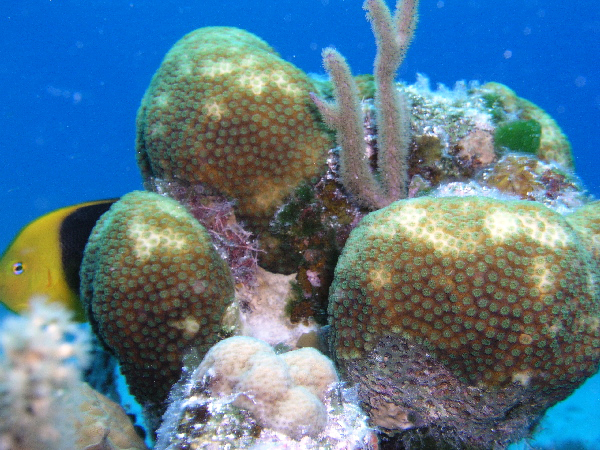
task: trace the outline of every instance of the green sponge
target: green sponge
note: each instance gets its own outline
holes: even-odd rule
[[[540,147],[542,127],[538,121],[534,120],[517,120],[498,127],[494,135],[495,145],[497,149],[501,150],[505,149],[511,151],[526,153],[536,155]]]

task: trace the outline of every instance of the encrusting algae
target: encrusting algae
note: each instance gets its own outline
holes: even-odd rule
[[[331,48],[322,53],[330,80],[314,80],[278,56],[269,45],[249,32],[229,27],[202,28],[186,35],[168,52],[144,96],[137,117],[137,159],[147,191],[130,193],[110,203],[85,240],[79,290],[86,317],[103,348],[118,361],[128,386],[145,411],[149,442],[156,436],[158,449],[181,450],[218,443],[236,449],[263,446],[295,448],[500,449],[532,435],[546,410],[569,395],[597,371],[600,358],[600,305],[598,296],[600,240],[599,210],[574,174],[571,146],[550,115],[501,84],[458,83],[454,88],[431,90],[424,76],[411,86],[394,80],[416,29],[418,0],[402,0],[391,12],[382,0],[366,0],[364,6],[378,45],[373,76],[353,76],[343,56]],[[11,276],[2,281],[3,302],[11,306]]]

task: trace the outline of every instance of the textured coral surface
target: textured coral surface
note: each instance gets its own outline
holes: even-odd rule
[[[592,253],[596,262],[600,263],[600,201],[594,201],[580,208],[566,217],[568,222],[577,232],[586,246]]]
[[[326,410],[323,401],[330,386],[339,380],[331,361],[314,349],[300,349],[278,356],[269,345],[260,340],[247,337],[232,337],[219,343],[211,348],[193,376],[197,381],[207,376],[209,389],[212,395],[219,396],[237,394],[233,404],[251,412],[261,426],[274,429],[299,440],[305,435],[314,437],[324,429],[327,423]]]
[[[535,202],[503,201],[478,197],[446,197],[399,201],[366,217],[352,233],[338,262],[330,297],[331,346],[334,358],[348,377],[361,384],[363,400],[372,407],[371,417],[383,427],[400,429],[456,421],[461,415],[455,404],[463,402],[476,410],[484,406],[498,413],[529,404],[528,411],[513,412],[510,421],[522,414],[522,418],[551,402],[564,398],[596,370],[600,359],[599,306],[597,296],[598,272],[591,254],[562,216]],[[503,439],[513,431],[508,425],[496,438]],[[473,389],[479,390],[479,396],[473,397]],[[446,400],[438,400],[443,391]]]
[[[334,348],[338,361],[358,360],[373,349],[379,339],[389,333],[412,340],[430,350],[465,383],[499,386],[515,381],[552,389],[580,381],[595,371],[600,353],[599,307],[596,297],[597,274],[589,253],[562,217],[537,203],[466,197],[462,198],[426,198],[399,202],[368,216],[353,232],[338,263],[329,301]]]
[[[185,36],[167,54],[144,97],[137,117],[137,157],[144,178],[155,177],[197,184],[202,183],[222,194],[228,195],[238,200],[237,213],[251,224],[264,225],[284,199],[300,181],[319,175],[325,168],[325,154],[331,143],[318,119],[308,93],[314,88],[306,75],[291,64],[284,61],[261,39],[243,30],[224,27],[209,27],[197,30]]]
[[[180,450],[194,448],[231,448],[348,449],[371,448],[365,445],[375,437],[366,423],[366,417],[349,398],[348,391],[342,390],[333,362],[314,348],[304,348],[277,355],[272,347],[260,340],[249,337],[235,336],[221,341],[211,348],[200,364],[185,380],[185,384],[174,391],[164,422],[158,432],[157,449]],[[235,445],[231,446],[233,434]]]
[[[140,402],[161,403],[180,375],[182,354],[193,345],[202,353],[220,339],[222,317],[225,309],[233,299],[233,283],[230,270],[215,249],[205,229],[176,201],[148,192],[133,192],[123,197],[101,218],[90,237],[82,266],[82,295],[92,325],[104,343],[117,357],[131,390]]]
[[[76,424],[77,448],[82,449],[133,450],[146,450],[147,448],[142,438],[138,436],[129,418],[121,406],[94,390],[87,383],[81,383],[79,389],[73,391],[69,394],[80,397],[80,417]]]

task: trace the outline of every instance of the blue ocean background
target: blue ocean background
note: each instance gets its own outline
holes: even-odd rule
[[[355,73],[371,73],[375,49],[374,40],[359,0],[195,0],[162,1],[18,0],[2,0],[0,7],[0,201],[0,248],[5,248],[24,224],[57,207],[95,199],[117,197],[142,185],[135,161],[135,115],[144,92],[167,50],[183,35],[202,26],[223,25],[241,27],[262,37],[286,59],[307,72],[323,73],[320,54],[322,48],[333,45],[344,54]],[[572,143],[577,173],[591,194],[600,198],[600,9],[597,0],[421,0],[419,23],[415,39],[398,76],[412,84],[418,72],[427,75],[434,86],[439,82],[451,87],[459,80],[497,81],[507,85],[519,95],[539,105],[554,117]],[[600,448],[600,383],[597,376],[566,403],[558,406],[544,425],[548,437],[539,439],[544,448]],[[579,438],[586,447],[577,447]]]

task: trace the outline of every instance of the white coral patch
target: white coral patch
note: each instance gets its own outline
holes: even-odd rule
[[[193,73],[195,64],[194,63],[187,54],[182,54],[184,55],[180,55],[180,58],[177,64],[178,64],[178,70],[181,74],[185,75],[189,75]]]
[[[392,238],[401,230],[403,234],[415,236],[419,235],[423,230],[422,220],[426,218],[426,212],[423,208],[415,206],[411,204],[404,204],[400,211],[394,211],[386,217],[386,221],[380,221],[371,225],[374,234],[384,239],[388,238]]]
[[[459,243],[453,233],[449,233],[445,229],[438,227],[428,216],[427,209],[419,205],[415,205],[406,203],[383,223],[374,226],[376,233],[384,239],[392,239],[398,232],[409,240],[414,239],[424,244],[428,243],[432,244],[433,249],[448,253],[459,248]],[[427,225],[433,225],[432,231],[427,229]]]
[[[528,386],[531,380],[531,373],[528,371],[525,371],[521,372],[514,372],[511,377],[512,381],[520,384],[523,386]]]
[[[535,258],[533,266],[534,279],[536,280],[537,286],[541,294],[545,293],[552,292],[556,289],[554,277],[551,270],[551,266],[546,261],[544,257],[540,256],[540,257]]]
[[[270,81],[276,84],[277,86],[278,87],[282,89],[286,87],[286,86],[290,84],[290,81],[285,72],[281,70],[277,70],[277,71],[272,72],[270,76]]]
[[[262,95],[267,85],[267,81],[262,73],[258,72],[256,73],[244,74],[238,78],[237,83],[243,88],[251,91],[255,96]]]
[[[176,321],[174,320],[168,322],[168,326],[179,329],[184,331],[184,339],[190,339],[197,335],[197,334],[200,329],[200,322],[194,318],[189,316],[184,319]]]
[[[285,71],[281,70],[275,70],[269,77],[270,81],[276,85],[280,89],[289,97],[294,97],[299,96],[303,94],[303,90],[291,79]]]
[[[248,54],[238,62],[239,66],[245,68],[254,68],[259,62],[258,58],[254,55],[250,54]]]
[[[168,108],[171,102],[171,97],[170,93],[163,91],[160,94],[155,96],[153,100],[154,106],[159,109],[164,109]]]
[[[518,233],[519,230],[522,226],[520,217],[505,210],[494,209],[491,213],[487,214],[484,220],[484,226],[490,230],[492,238],[498,241],[504,241],[510,237]]]
[[[214,100],[208,103],[203,106],[203,113],[211,116],[215,120],[221,120],[222,116],[226,112],[228,108],[224,104],[224,102],[218,102]]]
[[[571,238],[566,229],[559,223],[549,220],[549,218],[536,213],[532,215],[526,214],[516,214],[504,209],[495,209],[485,217],[485,225],[491,232],[491,237],[499,241],[503,241],[511,237],[524,233],[537,241],[538,245],[543,245],[551,247],[564,246],[570,244]]]
[[[173,250],[182,250],[186,243],[186,239],[183,236],[174,234],[170,229],[162,229],[140,222],[136,222],[131,225],[128,230],[128,237],[134,242],[134,246],[133,250],[136,256],[140,259],[147,259],[155,252],[158,247],[167,248]]]
[[[234,66],[231,61],[223,60],[218,61],[205,63],[199,70],[200,74],[205,77],[212,78],[219,76],[230,74],[234,71]]]
[[[530,217],[524,218],[523,230],[528,230],[532,237],[538,241],[540,245],[546,245],[552,247],[563,246],[563,247],[571,243],[571,237],[570,235],[562,224],[548,220],[548,217],[543,217],[536,213],[535,217]]]
[[[149,127],[148,134],[149,138],[154,139],[160,139],[158,140],[164,139],[164,134],[168,131],[168,127],[164,123],[159,121],[154,123]]]
[[[383,268],[375,268],[371,270],[370,269],[368,279],[370,283],[373,287],[376,292],[382,289],[387,285],[390,286],[392,282],[391,273],[390,271]]]

